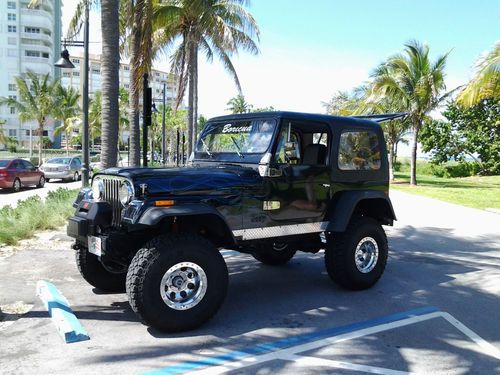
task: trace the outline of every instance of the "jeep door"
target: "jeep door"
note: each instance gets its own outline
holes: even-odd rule
[[[319,122],[303,120],[283,119],[274,154],[274,166],[279,171],[277,176],[264,178],[265,191],[269,193],[263,203],[263,210],[268,214],[270,225],[279,226],[294,224],[301,224],[322,221],[330,196],[331,167],[329,167],[330,161],[330,145],[332,137],[328,125]],[[294,150],[289,149],[293,146]]]

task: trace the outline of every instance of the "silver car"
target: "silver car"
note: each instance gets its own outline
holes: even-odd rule
[[[61,179],[67,181],[78,181],[81,176],[81,171],[82,163],[80,157],[57,157],[50,159],[40,166],[40,170],[44,172],[47,183],[52,179]]]

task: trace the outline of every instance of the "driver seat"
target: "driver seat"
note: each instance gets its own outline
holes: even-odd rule
[[[326,163],[327,147],[322,144],[310,144],[305,147],[303,159],[302,164],[311,165],[325,165]]]

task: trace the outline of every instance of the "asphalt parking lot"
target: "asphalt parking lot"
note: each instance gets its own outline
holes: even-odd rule
[[[80,188],[82,185],[81,181],[74,181],[67,182],[60,180],[55,179],[45,184],[44,188],[28,187],[23,187],[21,191],[16,193],[10,191],[10,189],[0,189],[0,208],[7,205],[14,207],[16,206],[19,200],[24,200],[31,196],[40,196],[41,198],[45,198],[49,191],[54,191],[59,188],[76,189]]]
[[[162,334],[141,324],[131,310],[125,294],[100,294],[85,283],[77,272],[68,238],[62,233],[49,233],[27,244],[25,249],[7,257],[0,257],[0,304],[4,313],[0,327],[0,360],[2,373],[118,373],[123,374],[162,373],[307,374],[333,373],[338,374],[371,373],[392,374],[419,373],[448,374],[489,374],[500,373],[500,225],[500,215],[462,207],[393,191],[391,195],[399,221],[395,227],[387,229],[391,253],[386,271],[379,283],[370,290],[355,292],[342,290],[331,282],[325,272],[322,254],[298,254],[287,266],[275,267],[265,266],[246,255],[224,250],[230,273],[230,284],[225,304],[210,322],[198,330],[177,334]],[[67,344],[62,341],[41,302],[34,294],[37,280],[47,280],[55,284],[71,303],[71,307],[90,336],[90,340]]]

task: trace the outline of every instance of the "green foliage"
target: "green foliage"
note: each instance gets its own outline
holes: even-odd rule
[[[67,219],[74,211],[72,204],[77,194],[77,190],[69,190],[65,188],[59,188],[58,190],[49,192],[44,202],[38,196],[34,196],[19,202],[16,208],[8,206],[0,208],[0,244],[4,244],[11,245],[16,244],[19,240],[32,237],[36,231],[41,230],[55,229],[65,224]]]
[[[443,113],[447,121],[433,121],[425,125],[422,130],[420,139],[423,151],[432,153],[433,161],[438,164],[453,159],[464,165],[466,157],[474,159],[481,174],[500,174],[500,113],[499,100],[484,99],[477,104],[466,109],[452,102],[448,103],[447,108]],[[473,170],[468,167],[462,168]]]
[[[242,95],[237,95],[229,100],[227,103],[228,107],[226,110],[230,111],[231,113],[236,114],[246,113],[250,112],[253,106],[247,102],[246,101],[245,97]]]

